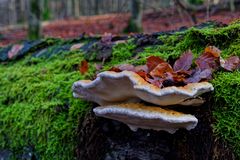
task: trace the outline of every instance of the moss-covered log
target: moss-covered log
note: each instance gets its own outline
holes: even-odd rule
[[[227,57],[231,55],[240,55],[240,24],[236,23],[227,26],[211,23],[181,30],[176,32],[160,33],[155,33],[151,35],[144,35],[140,34],[129,38],[125,43],[120,43],[104,46],[100,43],[98,38],[67,41],[52,41],[45,46],[35,50],[31,49],[24,53],[25,57],[21,59],[10,61],[3,60],[0,67],[0,156],[10,157],[14,159],[25,158],[31,154],[36,159],[73,159],[77,157],[81,159],[92,159],[110,158],[116,156],[124,157],[126,159],[136,158],[140,155],[152,159],[169,159],[173,158],[186,159],[232,159],[240,157],[240,136],[239,131],[240,107],[240,71],[230,72],[224,72],[220,71],[214,75],[213,83],[215,91],[206,96],[208,102],[198,109],[190,111],[198,117],[200,121],[196,129],[189,132],[181,130],[172,135],[162,132],[143,130],[133,133],[124,124],[101,118],[97,118],[91,114],[85,115],[95,105],[82,100],[73,98],[71,88],[73,82],[82,79],[88,79],[94,76],[96,69],[95,65],[105,60],[101,71],[106,70],[115,65],[129,63],[136,65],[145,63],[147,55],[157,55],[171,63],[185,51],[191,49],[196,57],[208,45],[214,45],[222,50],[222,56]],[[79,64],[84,59],[88,59],[90,68],[86,74],[82,75],[78,72]],[[81,49],[70,51],[71,46],[77,43],[84,43]],[[8,50],[2,48],[0,52],[0,57]],[[132,154],[126,153],[125,149],[129,149]],[[107,54],[103,52],[108,49]]]

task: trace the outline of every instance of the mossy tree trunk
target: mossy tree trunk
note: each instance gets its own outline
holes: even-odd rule
[[[128,32],[141,32],[142,30],[142,22],[143,6],[143,0],[131,0],[131,17],[128,25],[125,31]]]
[[[28,6],[29,6],[28,13],[28,37],[30,40],[39,39],[41,36],[41,11],[40,6],[41,0],[29,0],[28,3],[29,3]]]

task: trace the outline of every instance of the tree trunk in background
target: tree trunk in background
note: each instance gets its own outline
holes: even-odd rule
[[[131,0],[131,5],[130,3],[131,7],[130,9],[131,11],[131,18],[129,22],[128,26],[125,31],[128,32],[141,32],[142,30],[142,22],[143,6],[143,0]]]
[[[28,3],[28,37],[30,40],[39,39],[41,36],[41,26],[40,22],[41,23],[40,19],[41,15],[40,8],[40,0],[29,0]]]
[[[10,0],[9,3],[9,11],[10,9],[9,18],[9,22],[11,23],[8,23],[13,25],[16,24],[17,20],[16,18],[17,18],[16,8],[16,4],[15,0]]]
[[[42,5],[41,3],[42,10],[41,8],[42,16],[42,20],[47,20],[51,19],[51,11],[49,5],[49,0],[41,0]]]
[[[74,17],[77,18],[80,16],[80,4],[79,0],[74,0]]]
[[[234,12],[235,10],[235,6],[234,1],[236,0],[230,0],[229,4],[230,2],[230,8],[231,12]]]
[[[72,15],[72,9],[73,7],[72,0],[66,0],[66,11],[67,17],[71,17]]]
[[[94,12],[95,14],[99,14],[99,5],[98,0],[95,0],[94,8]]]

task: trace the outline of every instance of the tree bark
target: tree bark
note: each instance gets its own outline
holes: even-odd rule
[[[38,0],[29,0],[28,7],[28,37],[30,40],[39,39],[41,36],[41,16],[40,5],[40,1]]]

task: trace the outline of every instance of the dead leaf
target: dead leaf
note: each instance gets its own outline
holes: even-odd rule
[[[24,46],[22,45],[17,44],[13,45],[11,49],[8,53],[8,58],[11,59],[15,57],[16,57],[16,56],[19,52]]]
[[[192,52],[190,51],[185,52],[176,62],[175,62],[173,67],[174,71],[178,71],[182,70],[185,71],[189,70],[192,64],[193,56]]]
[[[202,80],[208,80],[212,79],[212,70],[210,69],[206,69],[202,71],[198,68],[197,68],[193,75],[187,79],[186,80],[187,83],[196,83],[201,81]]]
[[[73,45],[72,45],[70,49],[70,51],[78,50],[85,44],[83,43],[78,43]]]
[[[140,65],[135,67],[136,72],[141,71],[143,71],[147,73],[148,72],[148,68],[147,65]]]
[[[169,72],[173,72],[173,70],[171,66],[166,62],[165,62],[158,64],[149,74],[153,77],[164,77],[164,73]]]
[[[209,53],[213,56],[217,58],[220,57],[221,52],[217,47],[213,46],[209,46],[205,48],[204,53]]]
[[[233,56],[229,57],[229,58],[225,60],[221,60],[220,63],[221,67],[228,71],[233,71],[238,68],[238,67],[240,64],[240,60],[238,56]]]
[[[148,68],[148,72],[151,72],[157,65],[162,63],[165,62],[165,61],[160,58],[156,56],[151,56],[147,58],[147,63],[146,64]]]
[[[116,67],[123,71],[126,70],[127,71],[131,71],[135,72],[135,67],[133,65],[129,64],[121,64],[123,65],[118,65],[120,66]]]
[[[203,54],[198,58],[197,58],[195,62],[197,65],[201,70],[210,69],[214,70],[218,68],[220,66],[220,62],[219,57],[216,57],[211,54],[212,53],[207,52]]]
[[[80,68],[79,69],[81,74],[85,74],[88,70],[88,62],[86,60],[82,60],[84,61],[81,61]]]
[[[123,71],[121,70],[120,69],[116,67],[113,67],[108,70],[110,71],[119,72]]]

